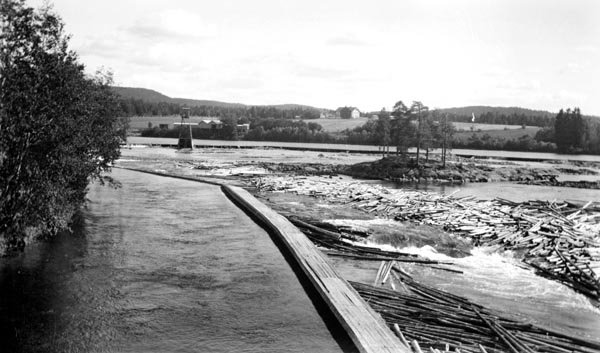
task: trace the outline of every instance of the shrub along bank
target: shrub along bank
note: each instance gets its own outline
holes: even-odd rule
[[[73,215],[84,202],[88,183],[92,179],[111,182],[110,178],[102,178],[102,173],[110,168],[111,162],[118,158],[120,142],[125,138],[125,121],[117,117],[117,100],[109,88],[111,80],[110,74],[98,74],[93,77],[87,76],[75,53],[69,50],[61,19],[48,8],[36,10],[25,5],[24,1],[9,0],[0,2],[0,151],[0,251],[9,248],[22,248],[32,237],[44,234],[51,235],[67,227]]]

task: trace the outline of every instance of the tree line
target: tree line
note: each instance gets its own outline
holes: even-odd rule
[[[577,153],[600,154],[600,119],[593,117],[584,117],[581,113],[580,108],[573,108],[561,109],[555,118],[552,125],[541,130],[536,134],[535,139],[539,141],[554,143],[556,151],[562,153]]]
[[[227,106],[195,105],[190,107],[190,115],[195,116],[201,116],[225,118],[235,118],[239,119],[244,117],[265,119],[269,118],[282,119],[318,119],[320,116],[320,111],[315,108],[300,106]],[[121,116],[127,117],[142,116],[168,116],[177,115],[181,112],[182,104],[175,102],[153,102],[141,99],[120,97],[118,104]]]
[[[303,142],[310,143],[344,143],[340,140],[327,132],[322,131],[322,126],[316,122],[312,121],[270,118],[249,118],[245,117],[240,119],[232,118],[224,118],[220,121],[224,124],[218,129],[210,129],[192,128],[192,137],[198,139],[216,139],[235,140],[240,138],[244,140],[255,141]],[[171,129],[161,129],[157,127],[144,129],[140,134],[144,137],[168,137],[175,138],[179,137],[179,127],[175,127]],[[250,124],[251,128],[246,134],[242,135],[237,130],[237,124]]]

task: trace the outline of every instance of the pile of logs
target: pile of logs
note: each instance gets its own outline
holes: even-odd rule
[[[471,352],[475,353],[498,352],[547,352],[551,353],[574,352],[590,353],[600,351],[600,343],[556,332],[526,323],[516,321],[461,297],[416,282],[393,261],[382,262],[373,285],[354,282],[349,282],[370,305],[373,309],[379,313],[408,349],[416,353],[422,352],[421,346],[431,352]],[[393,290],[377,286],[384,284],[388,279]],[[401,287],[396,290],[394,279]]]
[[[513,202],[499,198],[492,200],[479,200],[472,196],[461,197],[411,190],[398,190],[357,182],[345,182],[337,180],[285,177],[265,177],[253,180],[255,184],[261,191],[280,192],[290,192],[298,194],[325,198],[329,201],[351,205],[378,216],[436,226],[450,232],[471,238],[477,246],[493,246],[499,249],[521,251],[525,262],[535,268],[540,274],[562,282],[596,300],[600,298],[600,203],[589,202],[583,206],[568,202],[542,201]]]
[[[432,260],[413,254],[396,251],[388,251],[380,249],[376,247],[366,246],[356,242],[357,238],[362,236],[364,238],[367,234],[362,233],[359,237],[356,232],[341,231],[335,227],[321,222],[315,222],[294,217],[287,218],[308,237],[312,242],[321,247],[328,250],[326,253],[330,256],[335,256],[358,260],[377,261],[390,260],[427,265],[451,265],[453,262],[445,262]],[[434,268],[455,272],[462,273],[462,271],[440,267]]]

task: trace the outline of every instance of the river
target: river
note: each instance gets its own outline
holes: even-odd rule
[[[318,300],[311,301],[310,288],[300,281],[270,236],[229,201],[215,186],[115,169],[112,175],[122,183],[122,188],[114,190],[93,183],[88,194],[90,201],[73,228],[72,234],[62,234],[49,241],[42,241],[32,245],[23,252],[0,258],[0,352],[304,352],[309,351],[330,352],[353,351],[353,346],[344,332]]]
[[[499,197],[517,202],[532,200],[558,200],[584,202],[600,200],[600,190],[579,188],[546,186],[519,184],[512,182],[471,183],[442,185],[430,183],[404,183],[388,181],[354,179],[369,184],[380,185],[394,189],[410,189],[447,194],[452,194],[457,197],[470,196],[475,196],[480,199],[492,199]],[[597,181],[599,176],[590,176],[590,180]],[[572,177],[568,180],[576,179]]]
[[[380,146],[370,145],[337,144],[321,143],[311,143],[289,142],[230,140],[210,140],[194,139],[194,145],[198,147],[259,148],[257,147],[278,148],[283,148],[299,150],[340,151],[368,153],[380,154]],[[600,162],[600,155],[580,155],[534,152],[505,151],[464,149],[453,149],[448,152],[456,156],[469,157],[473,156],[477,157],[522,160],[537,160],[541,161],[546,160],[567,160],[593,162]],[[142,145],[177,146],[179,140],[175,138],[143,137],[134,136],[127,137],[127,145]],[[395,146],[390,146],[390,153],[395,153]],[[416,148],[411,148],[407,151],[411,153],[416,153]],[[432,153],[441,153],[441,149],[435,149]]]

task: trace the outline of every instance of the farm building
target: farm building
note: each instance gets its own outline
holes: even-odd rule
[[[223,123],[218,119],[214,119],[210,118],[212,119],[204,119],[199,121],[197,126],[201,129],[220,129],[223,127]]]
[[[335,116],[336,118],[349,119],[355,119],[360,118],[360,110],[357,109],[359,108],[344,106],[346,107],[341,107],[336,110],[335,112]]]
[[[238,133],[238,134],[242,134],[242,135],[247,133],[248,132],[250,128],[250,124],[237,124],[236,128]]]

